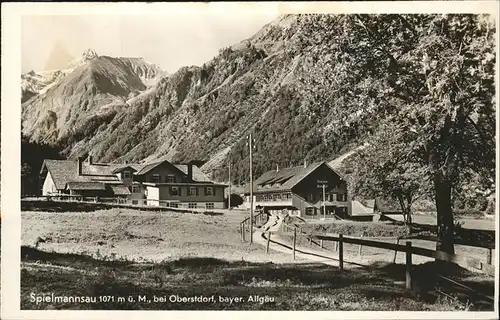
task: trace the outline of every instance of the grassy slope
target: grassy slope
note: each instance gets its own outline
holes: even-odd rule
[[[70,253],[79,253],[141,261],[159,261],[184,257],[210,257],[234,261],[291,262],[290,256],[279,253],[266,255],[263,249],[255,246],[252,247],[240,241],[239,222],[246,217],[241,213],[233,213],[217,216],[168,212],[156,213],[130,209],[111,209],[82,213],[74,212],[58,213],[22,212],[22,245],[33,246],[39,236],[47,242],[39,244],[41,249]]]
[[[340,310],[452,310],[459,305],[451,301],[435,301],[436,297],[427,297],[423,300],[405,294],[401,285],[395,285],[394,281],[404,281],[404,270],[402,266],[348,269],[342,274],[334,267],[295,261],[288,255],[274,252],[267,255],[262,247],[240,243],[237,225],[242,219],[241,213],[233,213],[220,216],[209,216],[198,214],[154,213],[128,209],[113,209],[82,213],[72,212],[64,213],[22,212],[22,245],[32,246],[39,236],[47,241],[39,245],[41,251],[23,246],[21,267],[22,309],[193,309]],[[203,304],[139,303],[59,304],[35,304],[30,301],[30,294],[48,294],[53,292],[58,295],[82,295],[97,296],[101,295],[128,296],[146,295],[150,297],[174,294],[189,296],[198,294],[232,296],[267,295],[275,297],[275,303],[245,303],[233,305],[227,303]],[[486,308],[478,304],[475,308]],[[491,284],[487,282],[485,286],[489,288]]]
[[[24,247],[23,254],[21,280],[22,288],[21,309],[159,309],[163,310],[202,309],[222,310],[226,309],[253,310],[445,310],[453,310],[460,306],[449,300],[436,300],[434,296],[417,297],[404,293],[403,285],[394,285],[394,281],[401,281],[404,276],[404,266],[349,270],[340,273],[339,269],[317,264],[283,264],[279,265],[262,263],[230,262],[216,259],[198,258],[191,258],[155,264],[140,264],[123,261],[117,262],[108,262],[78,255],[47,253]],[[41,303],[37,304],[30,300],[30,293],[38,295],[54,293],[58,295],[75,296],[93,296],[109,295],[115,297],[115,303],[80,304],[76,303]],[[184,303],[154,302],[154,297],[171,295],[188,296],[202,295],[208,297],[214,294],[216,303]],[[132,297],[138,301],[138,295],[144,295],[152,302],[118,302],[118,297]],[[256,295],[272,297],[274,301],[262,303],[247,301],[250,295]],[[219,301],[219,296],[228,297],[242,297],[244,302],[233,304]]]

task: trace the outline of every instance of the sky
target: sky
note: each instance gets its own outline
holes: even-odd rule
[[[250,37],[266,24],[279,16],[275,13],[253,12],[230,14],[219,12],[205,12],[200,10],[189,12],[179,12],[156,15],[44,15],[22,16],[21,32],[22,72],[48,70],[65,68],[70,61],[80,56],[86,48],[94,49],[98,55],[106,55],[116,57],[141,57],[171,73],[183,66],[192,65],[200,65],[208,61],[218,53],[219,49],[239,42]]]

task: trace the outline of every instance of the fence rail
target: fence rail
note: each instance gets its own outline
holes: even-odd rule
[[[246,233],[249,232],[253,232],[253,230],[250,230],[250,219],[251,217],[250,216],[241,221],[239,227],[241,240],[244,242],[246,241]],[[255,228],[257,224],[263,224],[267,223],[267,220],[268,216],[262,211],[253,216],[253,224]]]
[[[475,247],[485,248],[490,249],[495,249],[495,244],[493,243],[486,243],[475,241],[471,241],[467,242],[463,240],[457,239],[455,239],[454,242],[455,244],[460,245]],[[427,235],[412,235],[414,236],[402,237],[402,239],[428,240],[427,241],[439,242],[439,238],[435,236]]]
[[[414,247],[411,241],[407,241],[404,245],[399,243],[400,239],[398,238],[396,243],[392,243],[374,240],[350,237],[344,237],[341,233],[337,236],[327,235],[320,235],[308,234],[301,232],[299,228],[293,227],[293,238],[292,253],[295,260],[297,249],[296,250],[297,236],[305,236],[311,242],[314,240],[319,240],[319,245],[322,249],[324,241],[332,241],[336,243],[335,251],[338,251],[338,257],[339,267],[341,271],[343,270],[344,258],[344,243],[359,245],[359,254],[361,254],[361,247],[364,246],[386,249],[395,252],[394,264],[397,252],[405,252],[406,278],[406,288],[411,291],[412,285],[412,255],[418,255],[436,259],[437,260],[451,262],[463,266],[480,270],[491,276],[495,276],[495,269],[491,262],[491,253],[489,253],[486,264],[480,261],[463,255],[451,254],[446,252],[433,250],[419,247]],[[286,232],[267,231],[263,233],[267,239],[266,251],[268,253],[272,235],[291,235],[292,233]],[[288,224],[285,229],[291,228]],[[334,260],[333,256],[331,259]]]
[[[493,276],[495,272],[492,263],[493,250],[495,249],[495,245],[486,243],[484,244],[476,242],[470,243],[458,240],[455,244],[486,249],[486,263],[475,259],[460,255],[418,247],[412,247],[412,254],[433,258],[439,260],[447,261],[474,268]],[[361,255],[363,245],[364,246],[374,247],[394,251],[394,256],[393,263],[395,263],[398,252],[407,252],[406,245],[399,244],[400,240],[422,240],[438,242],[438,237],[432,236],[420,235],[395,238],[397,244],[380,241],[363,239],[363,235],[360,237],[343,237],[343,242],[346,243],[359,245],[358,255]],[[336,237],[329,235],[316,235],[303,232],[300,226],[292,226],[282,222],[282,233],[293,231],[296,227],[301,236],[305,236],[310,243],[315,239],[320,241],[319,246],[323,249],[323,241],[335,241],[335,251],[339,251],[339,239],[340,235]]]

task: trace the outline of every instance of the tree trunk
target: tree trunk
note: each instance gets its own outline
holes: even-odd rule
[[[407,230],[408,236],[411,232],[411,225],[412,221],[411,216],[411,207],[410,203],[406,204],[404,199],[401,193],[397,198],[399,202],[401,208],[405,226]]]
[[[436,250],[442,251],[454,254],[454,224],[451,199],[451,183],[440,175],[438,173],[434,180],[435,197],[437,212],[437,223],[438,241],[436,244]]]

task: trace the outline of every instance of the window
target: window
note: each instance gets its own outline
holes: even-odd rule
[[[179,196],[180,194],[180,192],[179,187],[170,187],[170,195],[175,196]]]
[[[285,193],[287,194],[283,194],[283,198],[287,200],[293,199],[292,198],[292,197],[291,193]]]
[[[173,208],[178,208],[178,203],[174,203],[170,202],[166,204],[168,205],[166,206]]]
[[[138,203],[138,200],[132,200],[132,204],[135,205],[139,204]]]
[[[331,201],[335,201],[335,194],[333,193],[329,194],[328,195],[328,200]]]
[[[122,176],[123,179],[131,179],[131,172],[129,171],[123,171]]]
[[[307,201],[311,202],[314,201],[314,194],[308,194],[307,199]]]
[[[206,209],[214,209],[214,203],[206,203]]]
[[[151,178],[151,182],[154,183],[160,183],[160,174],[152,174]]]
[[[192,196],[196,196],[197,194],[197,187],[189,187],[189,194],[187,195]]]
[[[205,191],[205,195],[209,196],[213,196],[214,194],[214,192],[213,187],[206,187]]]
[[[306,215],[315,215],[315,209],[312,207],[307,207],[306,210]]]
[[[141,193],[141,187],[138,185],[132,185],[132,193]]]
[[[347,198],[346,195],[347,194],[339,193],[337,195],[337,201],[342,202],[346,201]]]
[[[166,182],[169,183],[174,183],[176,182],[175,175],[171,174],[168,174],[166,178]]]
[[[189,203],[188,208],[193,209],[197,208],[197,203]]]

